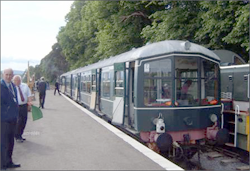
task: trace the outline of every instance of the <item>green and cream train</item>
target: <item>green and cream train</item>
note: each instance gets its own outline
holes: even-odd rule
[[[181,148],[188,145],[201,144],[207,139],[213,140],[220,144],[227,143],[229,136],[227,129],[221,129],[221,124],[220,119],[222,115],[220,80],[220,59],[213,51],[201,46],[187,41],[171,40],[158,42],[149,44],[109,58],[87,66],[65,73],[60,76],[61,88],[62,92],[80,104],[101,116],[105,116],[112,124],[120,126],[141,138],[145,142],[149,144],[155,144],[160,151],[167,151],[176,148]]]

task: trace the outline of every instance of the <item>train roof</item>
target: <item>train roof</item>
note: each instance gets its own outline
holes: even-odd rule
[[[237,54],[231,51],[223,49],[218,49],[220,50],[213,50],[214,53],[218,56],[219,56],[220,60],[221,60],[220,62],[221,66],[225,66],[236,65],[246,64],[245,60]]]
[[[239,64],[241,65],[236,65],[224,66],[220,66],[221,69],[228,69],[241,68],[247,68],[249,71],[250,67],[250,64]]]
[[[74,69],[76,70],[69,71],[65,73],[64,73],[59,77],[64,76],[65,76],[73,73],[79,69]]]
[[[103,67],[112,65],[115,63],[119,63],[133,61],[140,59],[158,55],[162,55],[170,53],[197,53],[206,55],[213,59],[213,60],[220,61],[220,58],[212,51],[200,45],[186,41],[174,40],[164,40],[166,41],[155,42],[157,43],[148,44],[142,47],[138,48],[133,48],[133,49],[129,51],[104,60],[100,60],[99,62],[82,67],[71,72],[74,73],[88,71],[92,69],[102,68]],[[67,72],[69,73],[65,73],[66,75],[71,73]]]

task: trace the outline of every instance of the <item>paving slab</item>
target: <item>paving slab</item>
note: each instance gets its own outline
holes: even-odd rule
[[[175,165],[166,160],[162,161],[162,165],[152,160],[152,158],[158,158],[159,161],[163,159],[156,153],[148,157],[131,145],[133,140],[126,137],[120,137],[115,134],[111,125],[109,126],[103,126],[91,116],[71,103],[64,95],[60,96],[57,93],[55,96],[53,90],[47,90],[44,108],[42,110],[43,114],[43,118],[35,121],[32,120],[31,112],[28,113],[28,120],[23,137],[27,139],[22,143],[15,142],[13,157],[13,162],[21,164],[21,168],[17,168],[14,170],[170,170],[181,170],[181,168],[175,167]],[[35,94],[36,100],[32,102],[36,106],[38,106],[38,93]]]

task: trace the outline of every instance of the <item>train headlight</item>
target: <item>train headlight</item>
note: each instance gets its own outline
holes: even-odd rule
[[[212,122],[216,122],[218,118],[217,119],[217,115],[213,114],[210,115],[210,119]]]

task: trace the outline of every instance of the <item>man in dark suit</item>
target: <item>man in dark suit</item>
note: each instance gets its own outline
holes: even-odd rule
[[[61,95],[60,92],[59,88],[59,84],[56,80],[55,86],[54,95],[56,94],[56,90],[57,90],[59,95]]]
[[[12,160],[12,156],[14,145],[14,138],[16,127],[17,120],[18,116],[18,106],[17,91],[15,86],[11,81],[13,77],[13,71],[10,67],[9,69],[5,69],[3,72],[3,78],[1,81],[1,170],[4,170],[8,168],[13,168],[20,167],[20,164],[14,164]]]
[[[44,79],[44,77],[41,77],[38,87],[39,95],[39,109],[40,107],[44,108],[45,99],[46,93],[46,87],[47,89],[46,83]]]

